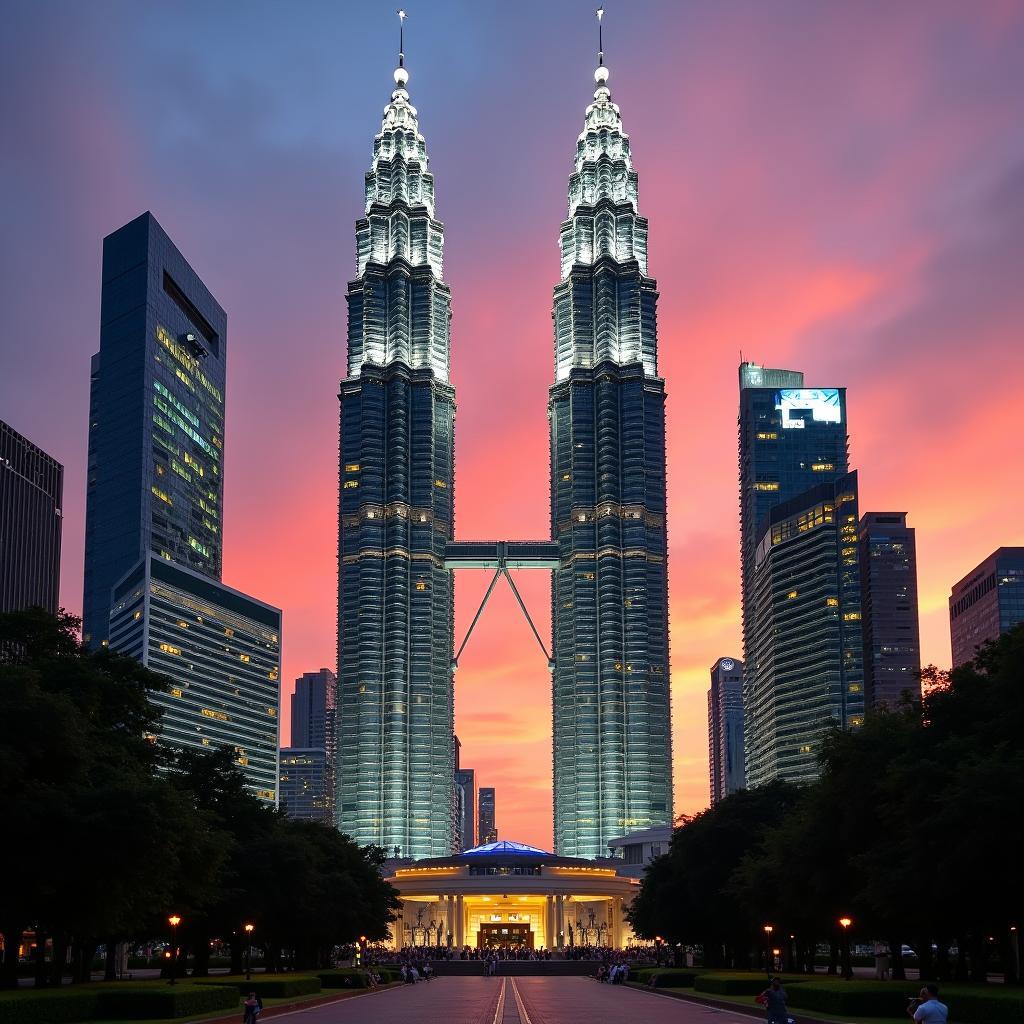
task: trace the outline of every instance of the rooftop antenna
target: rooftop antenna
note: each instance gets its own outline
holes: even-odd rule
[[[604,8],[602,6],[597,9],[596,13],[599,29],[599,39],[598,62],[599,66],[604,66],[603,51],[603,22]]]
[[[400,9],[397,12],[400,22],[400,35],[399,58],[399,67],[404,69],[404,21],[407,16],[406,10]]]

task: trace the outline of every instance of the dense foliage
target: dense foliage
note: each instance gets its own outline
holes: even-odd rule
[[[707,966],[747,967],[764,955],[767,942],[781,950],[789,970],[809,970],[818,942],[833,945],[832,971],[838,968],[840,917],[851,917],[853,941],[884,940],[894,952],[894,974],[901,976],[900,950],[905,943],[916,952],[925,977],[982,980],[994,964],[1016,982],[1015,929],[1024,925],[1024,877],[1020,869],[1024,818],[1024,625],[981,649],[974,661],[945,674],[928,669],[923,701],[869,715],[859,732],[831,732],[823,748],[821,781],[803,788],[779,784],[737,793],[676,830],[669,853],[652,863],[631,913],[632,924],[643,936],[702,946]],[[765,923],[774,927],[766,939]]]
[[[145,739],[158,728],[159,715],[146,696],[168,682],[131,659],[106,650],[88,651],[77,642],[78,619],[33,610],[0,616],[0,814],[7,841],[0,845],[0,930],[13,950],[24,929],[35,931],[39,956],[36,985],[57,981],[70,948],[76,981],[86,981],[97,945],[133,939],[168,938],[167,916],[180,914],[179,944],[195,952],[196,974],[205,974],[212,939],[230,942],[235,966],[241,968],[243,922],[254,924],[253,940],[273,968],[288,950],[292,966],[327,966],[330,949],[360,937],[383,938],[397,904],[397,893],[379,876],[380,851],[360,847],[347,837],[321,824],[290,821],[249,794],[230,750],[170,751]],[[16,986],[17,957],[4,958],[0,985]],[[47,939],[54,945],[49,965],[41,954]]]

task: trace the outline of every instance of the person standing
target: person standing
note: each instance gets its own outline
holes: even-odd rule
[[[908,1015],[916,1022],[920,1024],[948,1024],[948,1007],[938,1000],[939,990],[937,985],[930,983],[921,989],[917,1000],[912,1000],[907,1010]]]
[[[262,1007],[258,998],[255,992],[250,992],[243,1004],[243,1024],[255,1024]]]
[[[773,977],[769,986],[755,1000],[766,1008],[767,1024],[788,1024],[788,1013],[786,1003],[786,992],[779,977]]]

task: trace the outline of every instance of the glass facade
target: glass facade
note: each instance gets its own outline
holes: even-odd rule
[[[473,769],[460,769],[455,771],[455,784],[457,788],[460,814],[459,827],[460,846],[462,850],[469,849],[476,845],[476,796],[475,773]]]
[[[1024,547],[1004,547],[998,549],[953,588],[949,602],[953,667],[959,665],[974,658],[976,648],[988,640],[995,640],[998,636],[1024,621]]]
[[[53,614],[58,611],[62,520],[63,466],[7,424],[0,420],[0,613],[15,611],[38,605]]]
[[[86,642],[97,646],[107,640],[112,588],[148,551],[219,581],[221,575],[222,543],[224,400],[226,361],[226,314],[151,214],[143,214],[103,240],[100,351],[92,359],[86,513],[86,540],[83,635]]]
[[[496,790],[492,787],[481,787],[479,791],[478,804],[478,842],[481,846],[496,843],[498,839],[496,823]]]
[[[708,693],[708,718],[710,797],[712,805],[732,793],[745,787],[745,757],[743,691],[743,662],[732,658],[721,658],[710,668],[711,684]]]
[[[864,513],[861,519],[859,533],[859,549],[863,613],[865,698],[867,708],[897,705],[905,693],[916,699],[920,699],[920,651],[915,530],[907,526],[906,513]]]
[[[334,825],[334,804],[328,777],[328,766],[323,747],[302,748],[293,746],[280,749],[280,774],[279,807],[289,818],[316,821]]]
[[[822,733],[831,726],[856,727],[863,723],[864,698],[862,613],[859,577],[857,473],[851,473],[808,490],[771,510],[755,551],[751,656],[757,666],[756,674],[745,672],[746,783],[753,788],[779,778],[792,782],[809,782],[818,776]]]
[[[563,856],[600,857],[615,836],[672,820],[671,744],[667,599],[664,386],[657,366],[656,287],[647,266],[648,221],[638,214],[636,171],[617,105],[611,101],[606,67],[595,72],[597,87],[578,140],[574,174],[570,176],[568,218],[561,227],[561,281],[554,289],[555,381],[549,392],[552,530],[561,558],[552,579],[555,851]]]
[[[162,712],[160,732],[153,738],[156,742],[197,749],[230,746],[251,791],[261,799],[276,804],[278,779],[278,720],[281,611],[181,566],[150,553],[114,587],[109,630],[109,647],[133,657],[170,680],[168,691],[150,693],[150,699]]]
[[[450,291],[442,279],[443,225],[434,218],[434,188],[415,108],[410,104],[405,68],[399,67],[366,179],[366,217],[357,222],[357,276],[348,286],[348,376],[341,383],[339,521],[337,826],[361,843],[372,843],[414,858],[448,855],[453,842],[453,580],[444,563],[445,545],[453,536],[455,394],[449,380]]]

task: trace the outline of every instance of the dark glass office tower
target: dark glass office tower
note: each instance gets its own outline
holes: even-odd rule
[[[618,108],[611,100],[606,66],[595,71],[597,87],[578,141],[574,171],[569,180],[568,218],[561,226],[561,281],[554,289],[555,382],[549,393],[552,536],[559,544],[560,564],[552,579],[553,628],[554,838],[560,856],[604,857],[610,840],[635,830],[672,822],[672,775],[667,604],[664,383],[657,371],[656,283],[648,274],[648,221],[637,213],[638,178]]]
[[[710,800],[712,806],[730,794],[745,787],[745,760],[743,690],[743,663],[733,658],[720,658],[710,669],[711,680],[708,695],[708,717]]]
[[[748,786],[755,787],[779,778],[792,782],[808,782],[817,777],[822,733],[829,726],[856,727],[863,723],[864,708],[862,615],[859,582],[857,476],[854,472],[808,490],[773,508],[760,534],[754,556],[752,636],[749,654],[758,667],[753,675],[746,664],[745,702],[746,773]]]
[[[462,850],[469,849],[477,845],[476,828],[476,799],[475,770],[460,768],[455,771],[455,784],[459,792],[459,806],[460,810],[459,837]]]
[[[145,213],[103,240],[100,351],[92,359],[87,483],[83,631],[85,641],[96,646],[108,640],[112,587],[150,551],[218,581],[221,575],[226,314],[151,214]]]
[[[38,606],[54,614],[58,611],[62,518],[63,466],[7,424],[0,420],[0,613]]]
[[[496,792],[494,787],[480,787],[479,792],[478,825],[477,845],[481,845],[496,842],[498,837],[496,822]]]
[[[415,109],[409,102],[406,70],[400,65],[366,177],[366,216],[356,224],[357,277],[348,285],[348,375],[340,389],[340,513],[338,623],[339,740],[337,826],[361,843],[373,843],[415,858],[449,855],[452,843],[453,757],[453,581],[444,564],[445,545],[453,531],[455,392],[449,381],[450,291],[442,279],[443,225],[434,217],[434,185]]]
[[[953,587],[949,602],[952,649],[952,663],[954,667],[973,659],[977,648],[986,641],[995,639],[1024,620],[1024,547],[1000,547]]]
[[[295,688],[291,698],[291,747],[315,747],[327,749],[332,746],[336,703],[336,674],[328,669],[322,668],[315,672],[307,672],[296,679]]]
[[[915,530],[906,524],[907,513],[879,512],[862,514],[859,530],[859,550],[863,613],[865,702],[868,709],[884,705],[895,706],[907,691],[915,699],[920,698],[920,649]]]

